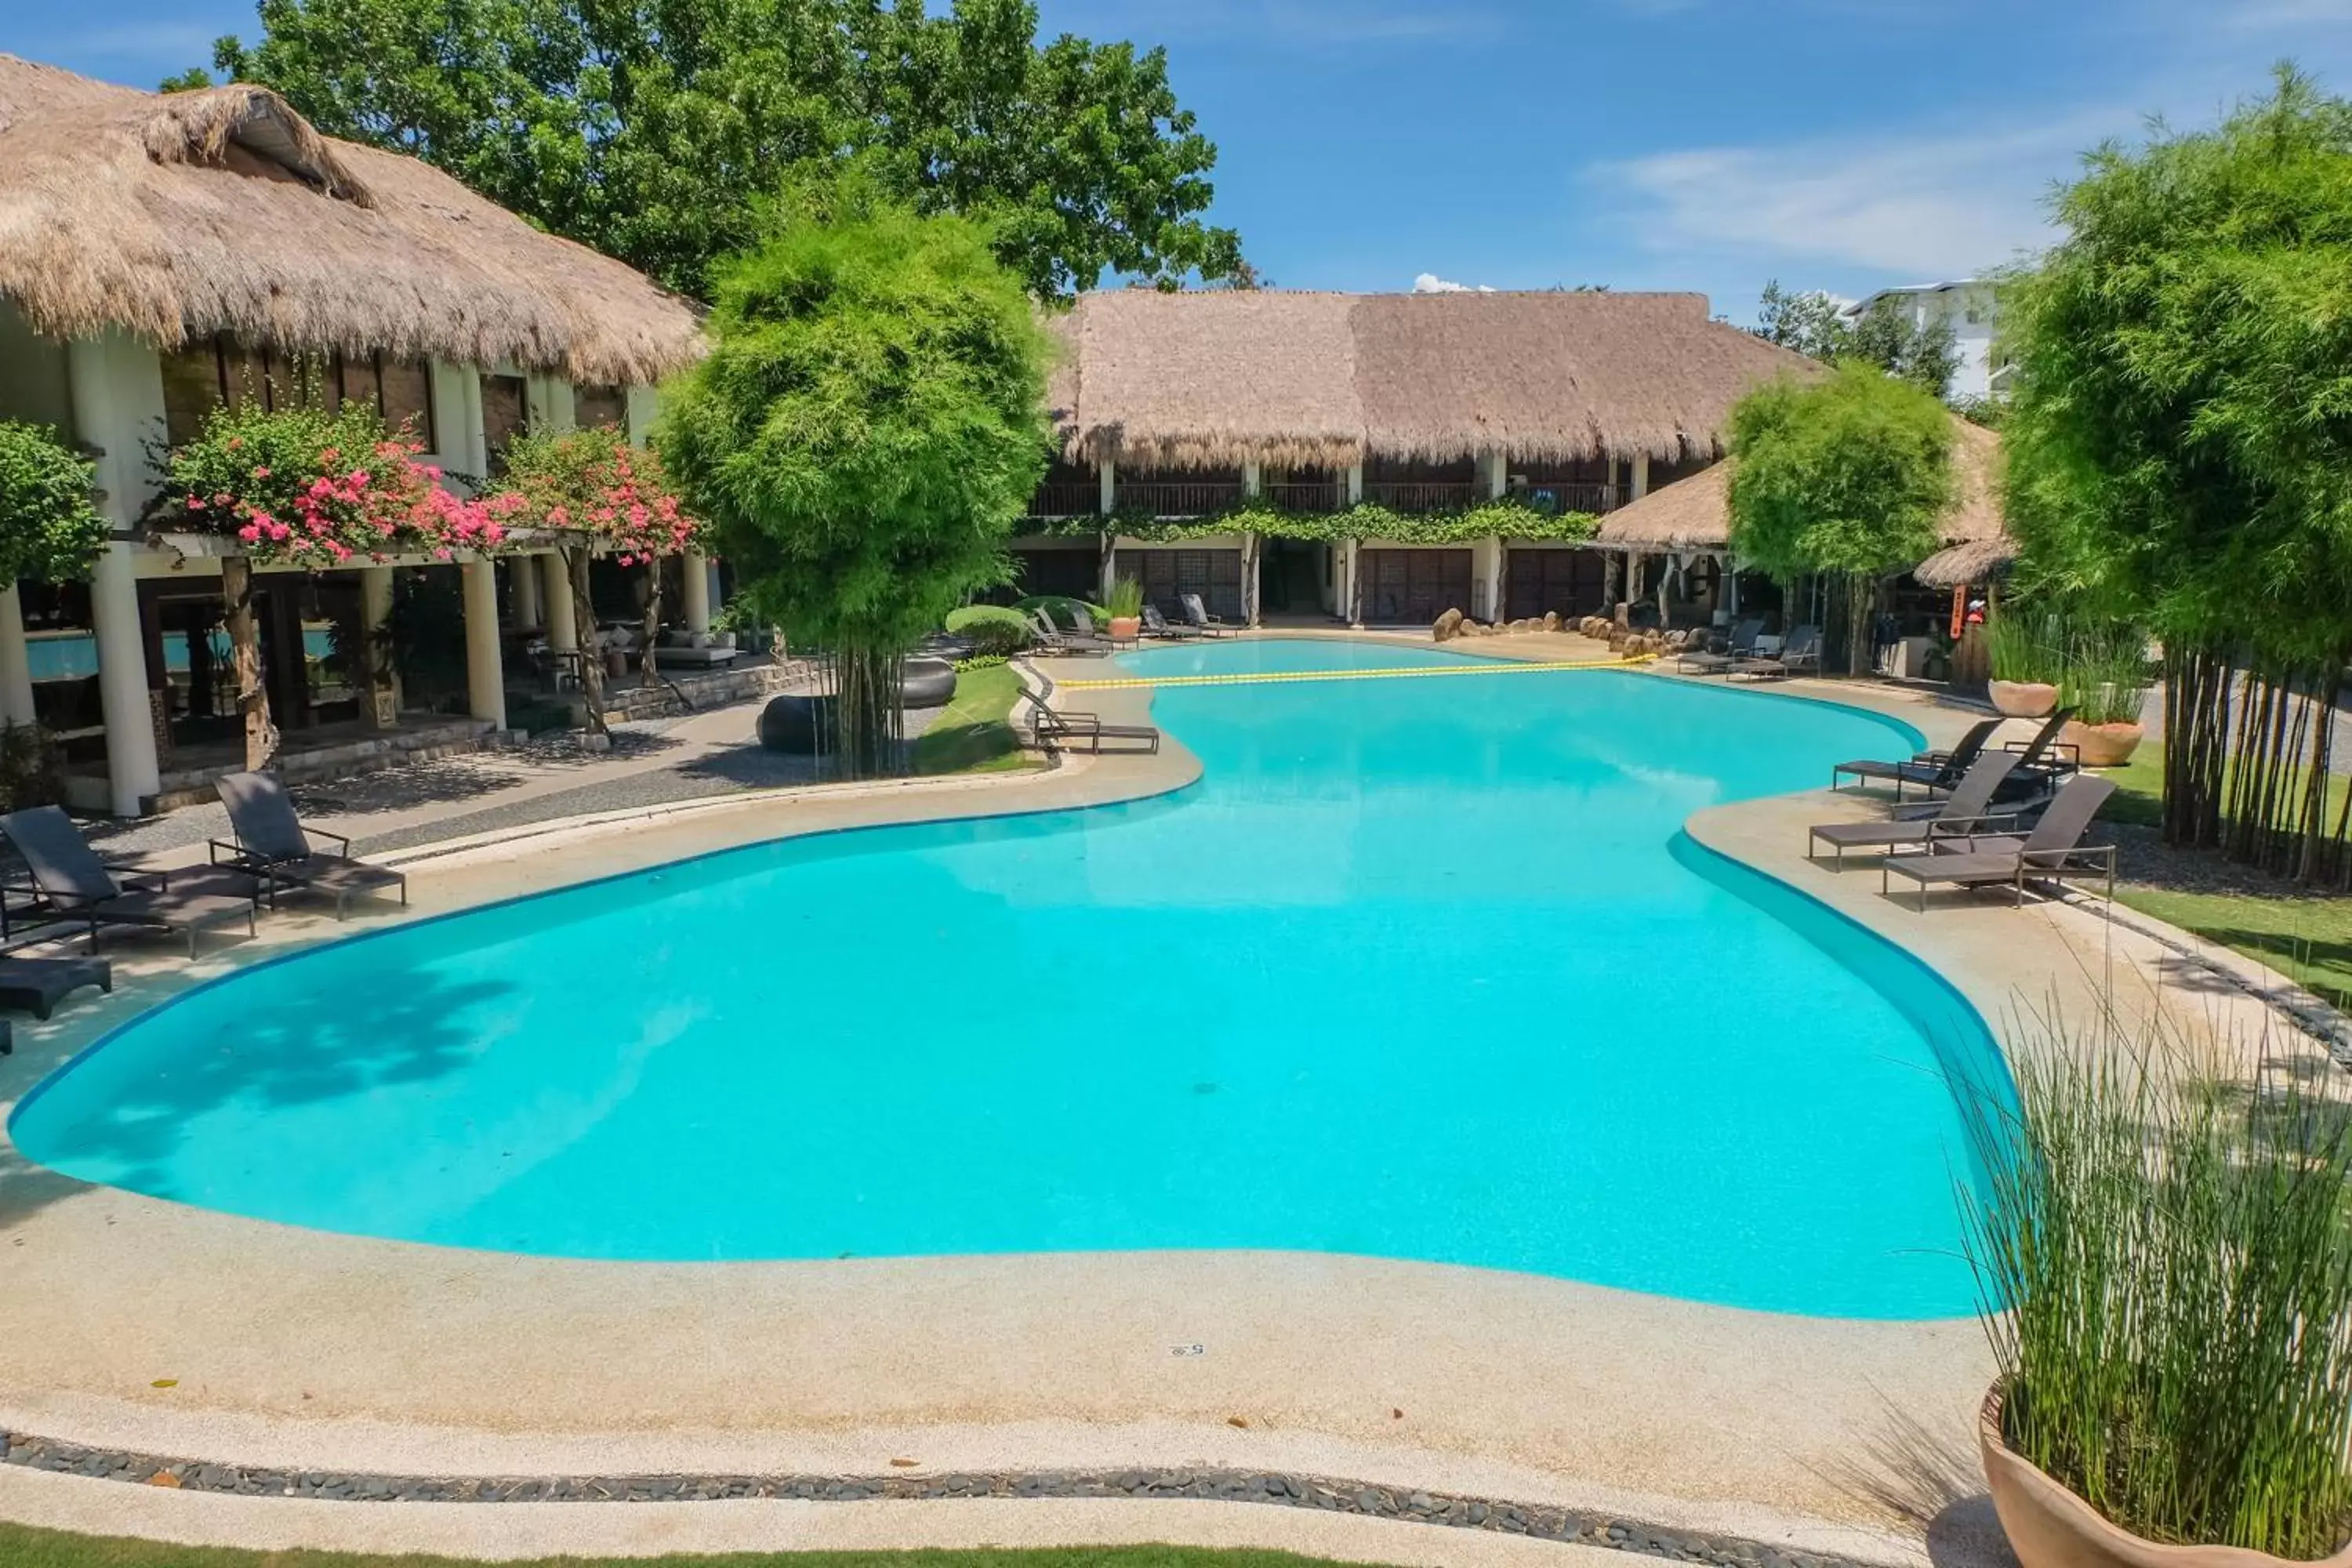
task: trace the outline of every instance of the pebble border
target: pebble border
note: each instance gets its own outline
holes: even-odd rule
[[[94,1447],[0,1431],[0,1463],[64,1475],[215,1494],[366,1503],[680,1502],[757,1499],[828,1501],[975,1499],[1179,1499],[1298,1508],[1531,1537],[1721,1568],[1878,1568],[1862,1560],[1789,1549],[1746,1538],[1677,1531],[1593,1511],[1375,1485],[1316,1476],[1202,1467],[857,1476],[659,1475],[453,1479],[223,1465]]]

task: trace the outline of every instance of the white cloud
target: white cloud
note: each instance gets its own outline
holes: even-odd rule
[[[2129,112],[2101,110],[2006,132],[1982,128],[1959,132],[1672,151],[1596,166],[1588,173],[1597,186],[1614,195],[1618,218],[1651,249],[1732,255],[1766,266],[1778,258],[1864,268],[1931,279],[1971,275],[2046,245],[2053,235],[2042,205],[2052,183],[2071,174],[2079,151],[2137,123]]]
[[[1412,291],[1420,294],[1478,292],[1495,292],[1491,286],[1473,286],[1444,279],[1430,272],[1421,272],[1414,279]]]

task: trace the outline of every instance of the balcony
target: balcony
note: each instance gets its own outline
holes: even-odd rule
[[[1098,481],[1087,480],[1041,484],[1034,494],[1027,516],[1035,519],[1056,520],[1091,515],[1099,511],[1100,493]]]
[[[1337,479],[1318,481],[1265,483],[1261,489],[1261,498],[1270,506],[1280,510],[1296,513],[1328,513],[1341,510],[1345,504],[1345,482]]]
[[[1536,481],[1513,485],[1510,496],[1535,510],[1552,515],[1570,513],[1603,514],[1623,505],[1630,500],[1630,485],[1587,482],[1560,482]]]
[[[1367,480],[1363,487],[1363,500],[1402,513],[1424,513],[1466,510],[1486,497],[1486,487],[1475,481]]]
[[[1162,519],[1185,519],[1209,516],[1237,505],[1244,497],[1243,485],[1236,480],[1157,481],[1118,482],[1115,500],[1120,509],[1140,510]]]

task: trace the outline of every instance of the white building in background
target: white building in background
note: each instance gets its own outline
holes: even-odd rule
[[[1941,319],[1952,326],[1958,363],[1944,395],[1950,399],[1980,399],[1997,395],[2005,390],[2006,368],[1998,363],[1994,349],[1996,324],[1996,288],[1989,279],[1964,279],[1878,290],[1846,309],[1847,319],[1856,320],[1887,301],[1907,315],[1916,326],[1924,327]]]

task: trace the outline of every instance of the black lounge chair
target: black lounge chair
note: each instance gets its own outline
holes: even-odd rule
[[[128,873],[118,881],[59,807],[45,805],[0,816],[0,831],[25,861],[36,888],[60,919],[87,923],[90,946],[95,950],[100,926],[138,926],[185,933],[190,958],[194,958],[200,932],[242,921],[253,935],[260,889],[258,881],[244,872],[218,869],[183,877],[183,886],[173,889],[169,872]],[[237,888],[236,892],[220,891],[224,885]]]
[[[2021,907],[2028,881],[2059,880],[2071,876],[2104,877],[2110,901],[2115,889],[2116,846],[2083,846],[2082,837],[2116,785],[2110,780],[2077,773],[2059,790],[2031,831],[2025,836],[1967,834],[1952,837],[1931,833],[1927,854],[1890,858],[1882,862],[1882,892],[1891,891],[1891,879],[1898,875],[1918,884],[1918,906],[1924,912],[1928,887],[1937,884],[1968,887],[2011,885]]]
[[[1156,605],[1147,603],[1140,609],[1140,636],[1147,639],[1191,639],[1200,634],[1192,627],[1171,625]]]
[[[1884,851],[1925,846],[1939,833],[2015,826],[2020,812],[1990,813],[1995,795],[2015,764],[2010,753],[1996,752],[1979,757],[1945,799],[1929,808],[1933,815],[1892,817],[1885,820],[1813,825],[1808,830],[1807,858],[1817,858],[1817,846],[1827,845],[1834,851],[1833,865],[1841,870],[1845,851]]]
[[[235,843],[213,840],[209,846],[216,865],[226,852],[231,864],[254,872],[266,879],[273,904],[280,886],[332,896],[338,919],[344,919],[351,896],[395,890],[403,906],[408,901],[405,873],[351,858],[349,837],[304,825],[281,780],[271,774],[249,772],[226,774],[216,781],[216,789],[230,816]],[[313,839],[331,842],[331,853],[314,848]]]
[[[2054,782],[2080,773],[2079,748],[2057,739],[2073,717],[2074,709],[2061,708],[2046,718],[2042,728],[2028,742],[2010,742],[2004,749],[2017,755],[2016,770],[2012,776],[2011,787],[2050,787]]]
[[[1875,780],[1895,783],[1898,801],[1905,784],[1919,784],[1932,789],[1951,787],[1969,769],[2004,721],[1998,718],[1978,721],[1949,751],[1927,751],[1916,753],[1907,763],[1862,759],[1841,763],[1833,767],[1831,789],[1838,789],[1841,776],[1851,776],[1858,782]]]
[[[1049,654],[1077,656],[1109,653],[1113,646],[1106,639],[1094,635],[1064,630],[1055,624],[1049,614],[1041,608],[1031,613],[1036,626],[1042,649]]]
[[[22,957],[12,954],[0,958],[0,1005],[28,1011],[43,1021],[49,1018],[57,1003],[74,991],[87,984],[111,994],[111,964],[107,959],[60,957]]]
[[[1154,727],[1106,724],[1094,713],[1055,710],[1032,696],[1034,743],[1043,750],[1073,750],[1076,742],[1085,742],[1089,752],[1099,755],[1104,740],[1148,742],[1139,748],[1145,753],[1156,753],[1160,749],[1160,732]]]
[[[1727,679],[1782,679],[1807,673],[1816,674],[1820,672],[1822,635],[1818,627],[1801,625],[1790,633],[1777,654],[1736,660],[1727,674]]]
[[[1234,629],[1219,617],[1207,612],[1201,595],[1196,593],[1185,593],[1180,595],[1180,603],[1189,625],[1199,634],[1212,637],[1223,637]]]
[[[1706,647],[1687,648],[1676,656],[1676,673],[1704,675],[1726,674],[1738,662],[1754,657],[1757,639],[1763,634],[1764,621],[1759,617],[1738,622],[1731,633],[1727,649],[1722,652],[1711,651]]]

